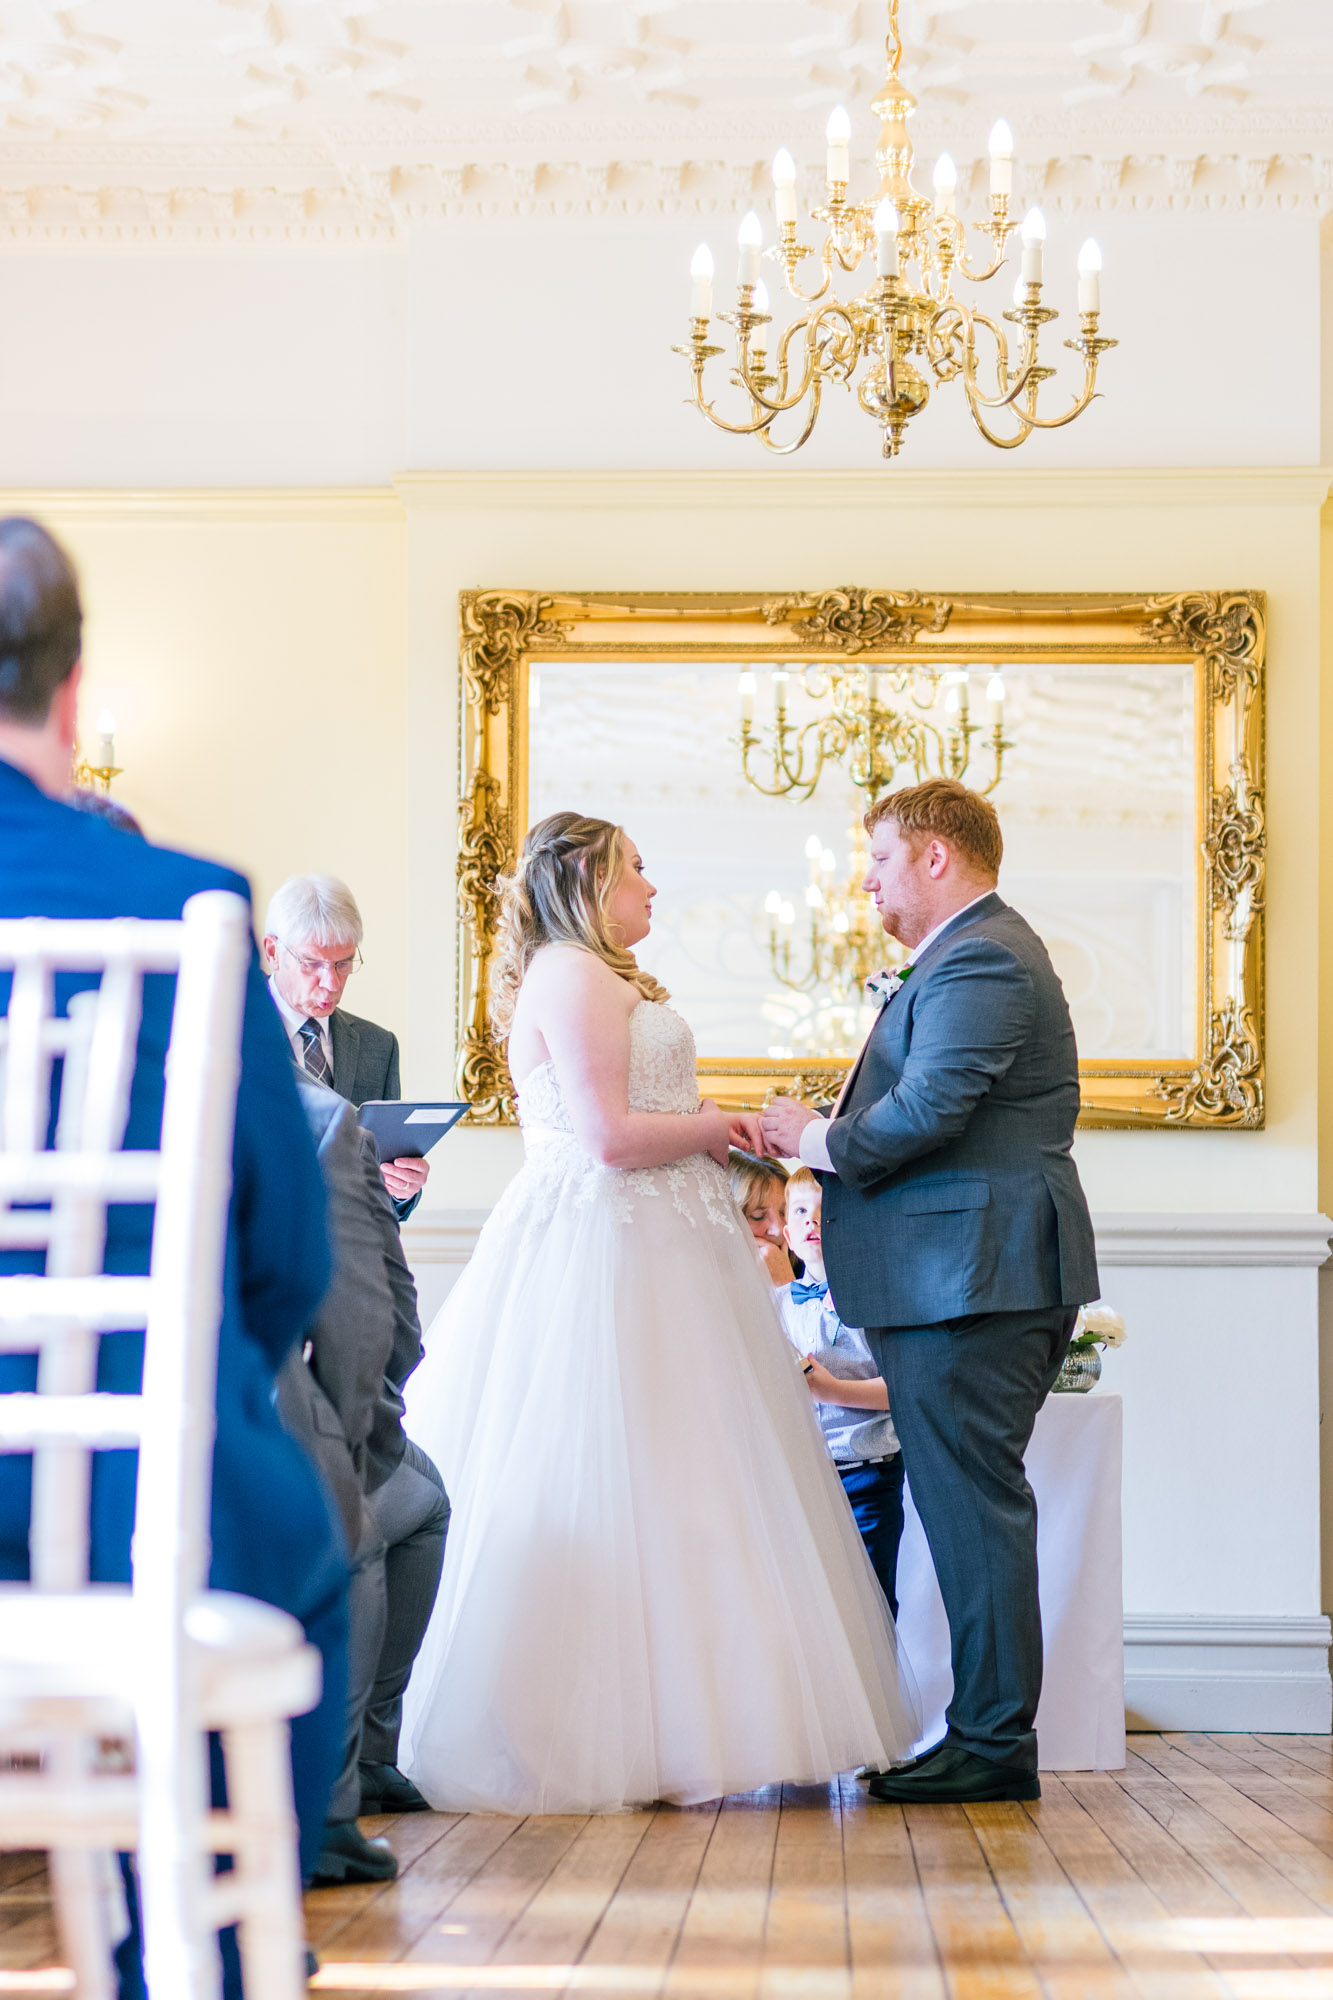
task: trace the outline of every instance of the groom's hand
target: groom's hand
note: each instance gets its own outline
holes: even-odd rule
[[[817,1112],[794,1100],[778,1097],[762,1113],[762,1128],[765,1152],[775,1157],[784,1158],[798,1157],[800,1136],[806,1125],[819,1116]]]

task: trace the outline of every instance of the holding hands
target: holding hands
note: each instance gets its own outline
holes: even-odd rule
[[[707,1137],[703,1148],[723,1167],[727,1166],[730,1148],[734,1148],[756,1154],[764,1152],[760,1113],[726,1113],[710,1098],[700,1102],[699,1115],[707,1122]]]
[[[800,1135],[807,1125],[820,1114],[793,1099],[777,1096],[760,1116],[762,1143],[751,1150],[782,1158],[799,1157]]]

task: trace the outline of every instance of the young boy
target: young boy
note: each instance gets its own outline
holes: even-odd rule
[[[897,1617],[896,1566],[903,1525],[903,1458],[889,1412],[887,1388],[877,1369],[862,1332],[841,1322],[830,1297],[821,1251],[821,1187],[807,1166],[793,1172],[786,1186],[786,1243],[805,1266],[805,1277],[779,1289],[777,1296],[784,1330],[805,1360],[805,1371],[827,1447],[843,1482],[873,1568],[893,1615]]]

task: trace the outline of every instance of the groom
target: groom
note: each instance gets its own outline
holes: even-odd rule
[[[887,1387],[914,1500],[926,1533],[949,1621],[954,1684],[946,1737],[909,1768],[872,1779],[872,1796],[905,1804],[1039,1798],[1034,1720],[1043,1673],[1034,1500],[1022,1463],[1038,1409],[1057,1375],[1078,1307],[1098,1295],[1092,1224],[1070,1151],[1079,1102],[1076,1046],[1065,998],[1040,939],[995,891],[1003,844],[994,807],[954,779],[934,779],[883,797],[865,815],[872,853],[863,886],[873,895],[884,930],[910,949],[828,1122],[794,1100],[778,1098],[762,1117],[767,1150],[808,1163],[823,1180],[823,1252],[840,1318],[864,1328]]]

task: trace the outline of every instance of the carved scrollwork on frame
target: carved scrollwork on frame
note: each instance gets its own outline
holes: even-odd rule
[[[730,654],[738,667],[816,664],[825,674],[838,655],[858,672],[919,660],[926,671],[1045,672],[1041,663],[1104,662],[1106,673],[1193,673],[1195,693],[1194,794],[1195,848],[1194,1014],[1173,1056],[1088,1058],[1080,1062],[1083,1125],[1108,1129],[1257,1129],[1264,1123],[1264,950],[1266,839],[1264,780],[1265,602],[1259,592],[1197,591],[1152,596],[952,595],[849,586],[805,593],[560,593],[497,589],[467,591],[460,597],[461,787],[458,864],[458,1083],[475,1123],[509,1123],[516,1117],[512,1081],[487,1016],[487,986],[499,914],[497,879],[513,862],[527,819],[528,664],[563,658],[565,671],[582,663],[701,663],[711,672]],[[821,1109],[834,1103],[847,1063],[812,1049],[791,1058],[713,1057],[704,1048],[699,1065],[704,1092],[731,1108],[756,1108],[777,1092],[796,1093]]]
[[[1195,592],[1151,599],[1145,603],[1144,636],[1160,644],[1184,647],[1205,657],[1209,666],[1214,698],[1226,700],[1242,681],[1253,691],[1259,687],[1265,648],[1265,616],[1261,597],[1255,593]]]
[[[793,594],[764,601],[763,614],[768,624],[798,626],[804,639],[854,655],[868,648],[912,643],[920,632],[940,633],[947,627],[953,606],[945,598],[923,597],[919,591],[894,592],[858,589],[849,586],[816,594]]]
[[[1160,1078],[1153,1091],[1166,1105],[1164,1122],[1169,1125],[1207,1125],[1254,1130],[1264,1123],[1263,1057],[1258,1030],[1250,1011],[1233,998],[1211,1017],[1210,1045],[1205,1062],[1186,1075]]]
[[[460,600],[461,628],[460,659],[468,697],[491,716],[498,716],[513,694],[513,677],[523,653],[534,641],[557,634],[560,628],[546,617],[552,601],[549,597],[529,593],[498,591],[463,592]]]
[[[1212,796],[1209,832],[1204,844],[1204,858],[1211,874],[1213,908],[1224,912],[1226,941],[1244,944],[1264,906],[1264,884],[1266,849],[1266,824],[1261,796],[1251,785],[1243,765],[1237,763],[1231,769],[1231,783]]]

